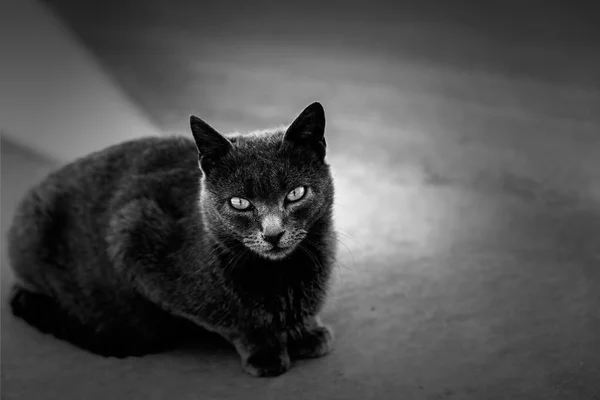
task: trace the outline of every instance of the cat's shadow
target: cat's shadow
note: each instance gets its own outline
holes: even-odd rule
[[[236,356],[236,350],[225,338],[215,333],[200,328],[193,330],[193,334],[189,335],[179,344],[172,351],[173,354],[182,355],[184,354],[189,355],[207,357],[227,357]]]

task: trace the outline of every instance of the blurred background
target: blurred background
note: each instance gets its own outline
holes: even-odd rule
[[[25,190],[54,168],[104,146],[147,135],[188,134],[188,114],[196,114],[222,132],[247,131],[290,123],[309,102],[322,101],[327,114],[328,157],[337,178],[336,221],[342,243],[332,291],[323,318],[336,329],[336,351],[324,359],[299,363],[283,377],[262,381],[243,375],[233,349],[205,348],[127,360],[100,359],[36,332],[10,316],[5,300],[12,276],[2,251],[2,399],[156,398],[437,399],[600,399],[600,52],[598,5],[554,0],[491,1],[283,2],[117,0],[3,0],[0,4],[0,108],[3,241],[17,203]]]

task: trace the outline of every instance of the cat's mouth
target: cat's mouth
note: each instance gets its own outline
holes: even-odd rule
[[[273,260],[280,260],[288,256],[293,250],[293,246],[285,247],[276,246],[272,246],[272,248],[270,249],[259,252],[260,255],[268,259]]]
[[[284,244],[280,241],[279,243],[272,244],[262,240],[261,241],[253,240],[244,240],[243,242],[247,248],[264,259],[275,261],[281,260],[287,257],[293,253],[297,246],[297,243],[291,240],[287,240]]]

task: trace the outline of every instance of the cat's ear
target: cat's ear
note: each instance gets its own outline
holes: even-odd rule
[[[200,165],[205,172],[220,158],[226,155],[232,149],[232,143],[225,137],[201,119],[192,115],[190,118],[190,123],[191,129],[199,154],[199,159]]]
[[[315,151],[320,158],[324,158],[326,150],[326,141],[324,136],[325,130],[325,113],[322,105],[318,102],[314,102],[305,108],[287,129],[283,139],[285,143],[304,147]]]

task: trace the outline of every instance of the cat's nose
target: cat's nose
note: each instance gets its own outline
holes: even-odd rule
[[[278,215],[272,213],[267,215],[263,218],[262,225],[262,236],[265,241],[276,247],[285,231],[281,217]]]
[[[282,236],[284,235],[285,231],[280,231],[282,232],[265,234],[262,235],[264,240],[274,246],[277,246]]]

